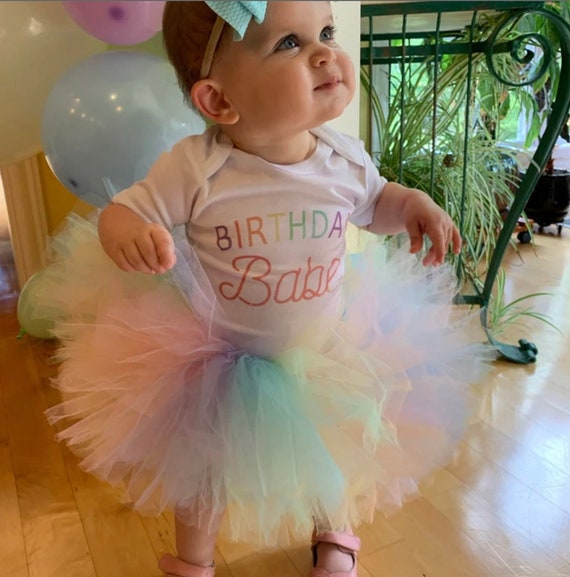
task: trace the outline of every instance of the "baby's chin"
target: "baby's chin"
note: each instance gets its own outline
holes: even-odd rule
[[[324,114],[322,119],[320,123],[315,126],[317,126],[336,119],[342,116],[346,110],[348,106],[349,102],[345,103],[347,104],[337,106],[329,110]]]

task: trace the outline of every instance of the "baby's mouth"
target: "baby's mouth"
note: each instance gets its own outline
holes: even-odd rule
[[[315,89],[316,90],[323,90],[332,89],[336,87],[341,84],[342,80],[337,76],[330,76],[330,77],[326,79],[324,83],[319,84]]]

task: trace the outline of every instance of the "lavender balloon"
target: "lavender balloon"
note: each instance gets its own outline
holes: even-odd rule
[[[165,1],[151,1],[66,1],[62,2],[65,9],[74,21],[85,31],[96,38],[112,44],[124,46],[141,43],[155,35],[161,28],[163,12]]]
[[[98,207],[105,206],[114,194],[145,176],[151,166],[162,152],[169,150],[176,142],[189,135],[203,132],[205,125],[203,119],[185,104],[172,67],[167,61],[152,55],[133,51],[118,50],[99,54],[84,60],[67,71],[54,85],[45,105],[42,123],[42,135],[43,149],[49,165],[56,176],[71,192],[84,201]]]

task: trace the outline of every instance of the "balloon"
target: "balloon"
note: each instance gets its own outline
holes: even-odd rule
[[[46,271],[39,271],[27,280],[20,293],[17,305],[17,317],[21,328],[27,333],[32,336],[43,339],[53,338],[52,331],[56,321],[62,319],[62,314],[55,308],[42,305],[40,310],[37,303],[44,303],[49,301],[50,289],[50,285],[49,278]]]
[[[122,50],[98,54],[78,64],[60,78],[47,99],[42,122],[42,139],[47,162],[58,179],[80,199],[97,207],[104,207],[114,194],[145,176],[151,166],[162,152],[169,150],[177,141],[189,135],[203,132],[205,125],[203,119],[185,104],[173,70],[169,63],[155,56],[139,52]]]
[[[162,33],[158,33],[148,40],[128,48],[129,50],[133,50],[139,52],[148,53],[159,57],[163,59],[168,59],[167,54],[164,46]],[[125,48],[123,46],[110,44],[108,46],[108,50],[112,51]]]
[[[165,1],[151,1],[67,1],[61,2],[71,17],[82,29],[96,38],[109,43],[123,46],[137,44],[154,36],[161,29],[163,12]]]
[[[106,44],[86,34],[70,19],[60,2],[31,1],[0,2],[0,166],[21,160],[39,152],[41,148],[41,135],[40,128],[43,106],[51,88],[58,77],[72,65],[96,53],[106,51]]]

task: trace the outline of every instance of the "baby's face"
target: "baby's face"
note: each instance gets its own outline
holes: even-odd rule
[[[220,81],[226,95],[238,111],[242,125],[254,137],[270,130],[273,134],[286,136],[318,126],[340,115],[353,97],[355,88],[355,72],[349,56],[336,44],[333,19],[330,3],[323,1],[281,1],[268,3],[266,18],[260,26],[252,20],[243,41],[225,43],[210,76]]]

